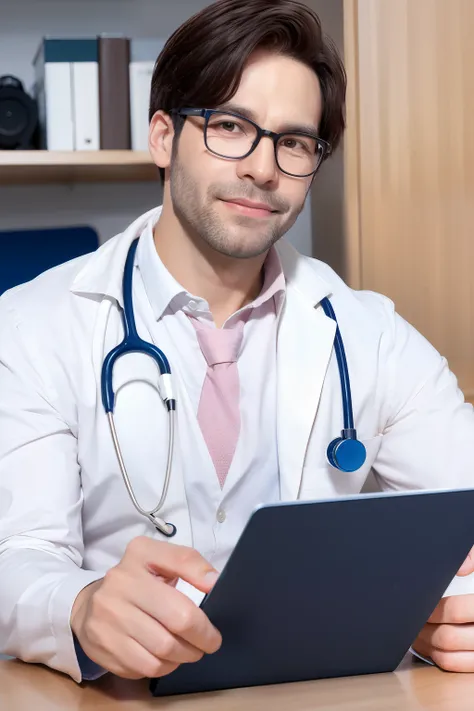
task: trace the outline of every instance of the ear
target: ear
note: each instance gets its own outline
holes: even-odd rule
[[[171,161],[173,140],[174,136],[174,129],[171,117],[161,109],[154,114],[150,124],[149,135],[149,149],[152,157],[156,165],[161,168],[169,168]]]

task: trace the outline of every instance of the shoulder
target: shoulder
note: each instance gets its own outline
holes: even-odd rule
[[[436,369],[444,361],[434,346],[411,324],[397,312],[395,304],[389,297],[371,290],[358,290],[351,287],[327,264],[316,259],[300,255],[293,247],[286,243],[278,249],[287,280],[303,297],[307,305],[314,307],[318,305],[323,297],[328,297],[334,310],[346,348],[369,363],[372,358],[372,364],[384,361],[396,366],[403,362],[419,365],[420,369]]]
[[[347,322],[372,329],[392,330],[395,326],[396,315],[395,306],[392,300],[386,296],[371,290],[359,290],[351,287],[327,264],[317,259],[299,254],[292,246],[285,242],[279,245],[278,250],[287,282],[315,305],[325,296],[330,300],[338,320],[342,323]]]
[[[87,302],[92,306],[94,299],[84,300],[74,292],[74,284],[79,276],[88,272],[99,259],[107,261],[107,254],[112,253],[121,235],[119,235],[109,240],[95,251],[69,261],[45,271],[31,281],[21,284],[5,292],[0,298],[0,328],[5,320],[9,321],[18,327],[26,326],[34,331],[44,330],[48,333],[55,329],[59,329],[66,323],[79,317],[82,310]],[[101,300],[95,299],[96,304]]]
[[[0,298],[0,317],[9,313],[18,320],[22,320],[26,318],[43,319],[49,320],[63,308],[71,293],[71,287],[77,275],[90,259],[91,255],[87,254],[50,269],[28,282],[19,285],[5,292]]]
[[[412,392],[421,388],[426,380],[446,369],[446,360],[418,329],[399,314],[393,301],[385,295],[369,290],[359,290],[351,288],[330,266],[316,259],[298,256],[311,278],[323,281],[326,286],[326,295],[331,301],[346,350],[346,355],[359,365],[361,369],[376,368],[384,372],[388,381],[407,384],[409,380]]]

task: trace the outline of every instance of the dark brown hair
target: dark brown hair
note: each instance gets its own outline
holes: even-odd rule
[[[344,109],[346,84],[346,74],[337,50],[331,39],[323,34],[319,17],[299,0],[218,0],[189,19],[171,35],[157,60],[152,80],[149,119],[160,109],[166,112],[184,107],[215,108],[231,99],[238,89],[243,71],[250,56],[256,49],[266,49],[292,57],[313,69],[319,79],[323,100],[323,108],[319,131],[320,137],[329,142],[333,150],[337,147],[345,127]],[[175,135],[178,140],[185,120],[173,115]],[[160,169],[161,178],[164,182],[164,170]]]

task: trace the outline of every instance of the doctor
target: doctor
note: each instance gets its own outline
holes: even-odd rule
[[[474,486],[474,417],[445,361],[432,346],[396,313],[390,300],[374,293],[353,291],[325,264],[301,256],[281,239],[301,212],[319,165],[338,146],[344,127],[345,73],[332,43],[322,36],[318,19],[307,7],[293,0],[219,0],[192,18],[170,38],[156,65],[151,94],[150,151],[164,179],[163,207],[148,212],[93,254],[67,263],[4,295],[0,302],[0,650],[27,661],[44,663],[77,679],[94,678],[108,670],[125,677],[159,676],[217,650],[222,639],[201,610],[173,585],[179,577],[205,592],[211,589],[255,505],[267,501],[303,499],[359,493],[371,472],[382,490]],[[474,588],[471,577],[455,580],[451,592],[468,593],[444,598],[421,633],[415,648],[446,669],[474,672]],[[102,372],[104,359],[124,338],[123,276],[128,255],[131,262],[132,307],[139,337],[163,351],[171,368],[171,377],[160,378],[156,364],[147,354],[131,352],[115,361],[113,376],[115,428],[135,505],[126,488],[103,405]],[[365,447],[365,461],[350,473],[328,463],[327,446],[343,429],[341,387],[334,347],[336,324],[321,306],[327,296],[335,312],[347,355],[357,436]],[[168,469],[169,424],[174,417],[174,456]],[[459,573],[470,574],[474,567],[469,559]]]

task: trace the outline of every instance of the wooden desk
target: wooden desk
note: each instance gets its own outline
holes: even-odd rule
[[[398,670],[393,674],[365,676],[244,689],[157,699],[150,696],[147,681],[127,681],[108,675],[95,682],[78,685],[67,677],[40,666],[26,664],[16,661],[0,661],[0,710],[5,711],[142,711],[153,709],[159,711],[314,711],[320,709],[326,711],[415,711],[427,709],[439,711],[471,711],[474,707],[474,674],[450,674],[406,658]]]

